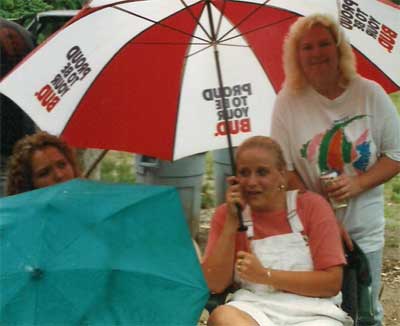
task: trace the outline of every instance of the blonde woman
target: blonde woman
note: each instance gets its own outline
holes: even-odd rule
[[[383,314],[378,298],[384,239],[383,183],[400,172],[400,123],[395,107],[382,88],[374,82],[361,77],[356,73],[355,58],[351,48],[337,22],[329,16],[318,14],[298,19],[291,27],[284,44],[284,60],[285,84],[275,103],[272,126],[272,136],[281,144],[288,166],[290,188],[305,188],[322,194],[320,179],[321,174],[327,171],[335,171],[340,175],[331,186],[326,189],[328,196],[338,201],[346,201],[348,205],[335,211],[337,217],[347,232],[343,233],[346,244],[351,251],[352,245],[350,237],[357,242],[368,257],[373,282],[372,287],[375,306],[375,325],[381,325]]]
[[[240,145],[236,153],[237,176],[229,179],[229,186],[226,193],[226,203],[217,208],[212,220],[210,232],[202,266],[208,285],[212,292],[222,292],[235,281],[239,288],[233,295],[230,302],[213,310],[208,321],[208,325],[258,325],[262,326],[275,325],[330,326],[351,325],[352,321],[340,307],[340,291],[342,279],[342,267],[345,261],[338,228],[333,212],[326,200],[316,194],[308,192],[287,191],[287,170],[281,149],[275,141],[268,137],[257,136],[248,139]],[[252,223],[252,232],[247,235],[253,239],[249,242],[237,232],[238,224],[236,204],[242,206]]]

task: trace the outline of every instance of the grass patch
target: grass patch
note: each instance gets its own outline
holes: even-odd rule
[[[393,223],[396,227],[400,228],[400,175],[396,175],[398,176],[393,177],[390,181],[386,183],[384,187],[385,203],[385,214],[386,222],[389,228]]]
[[[385,212],[386,232],[385,247],[390,248],[399,248],[398,234],[400,229],[400,175],[397,175],[385,184],[384,188],[385,204],[384,208]],[[390,96],[397,108],[398,113],[400,114],[400,92],[395,93]]]

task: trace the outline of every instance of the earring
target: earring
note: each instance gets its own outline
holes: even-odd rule
[[[280,184],[282,185],[279,185],[279,190],[284,191],[286,187],[284,184]]]

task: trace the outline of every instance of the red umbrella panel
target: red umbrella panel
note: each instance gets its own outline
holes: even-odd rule
[[[230,145],[235,146],[250,136],[260,134],[268,135],[273,102],[282,84],[283,76],[281,57],[283,39],[290,25],[300,16],[316,12],[326,12],[338,17],[358,56],[360,73],[376,80],[389,91],[399,90],[400,81],[400,58],[397,37],[399,30],[399,11],[381,2],[344,0],[338,8],[336,0],[273,1],[249,0],[168,0],[124,1],[93,0],[71,22],[38,48],[0,83],[0,91],[11,99],[30,115],[40,128],[61,136],[74,146],[129,151],[171,160],[210,150],[228,147],[226,138],[229,129]]]

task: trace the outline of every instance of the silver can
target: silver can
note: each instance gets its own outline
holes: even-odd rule
[[[327,187],[334,183],[337,177],[338,177],[338,173],[334,170],[329,170],[331,171],[323,171],[320,176],[320,180],[322,188],[325,194],[327,195],[326,188]],[[344,208],[348,206],[348,204],[346,200],[340,201],[335,200],[335,199],[328,196],[329,201],[333,209],[335,209]]]

